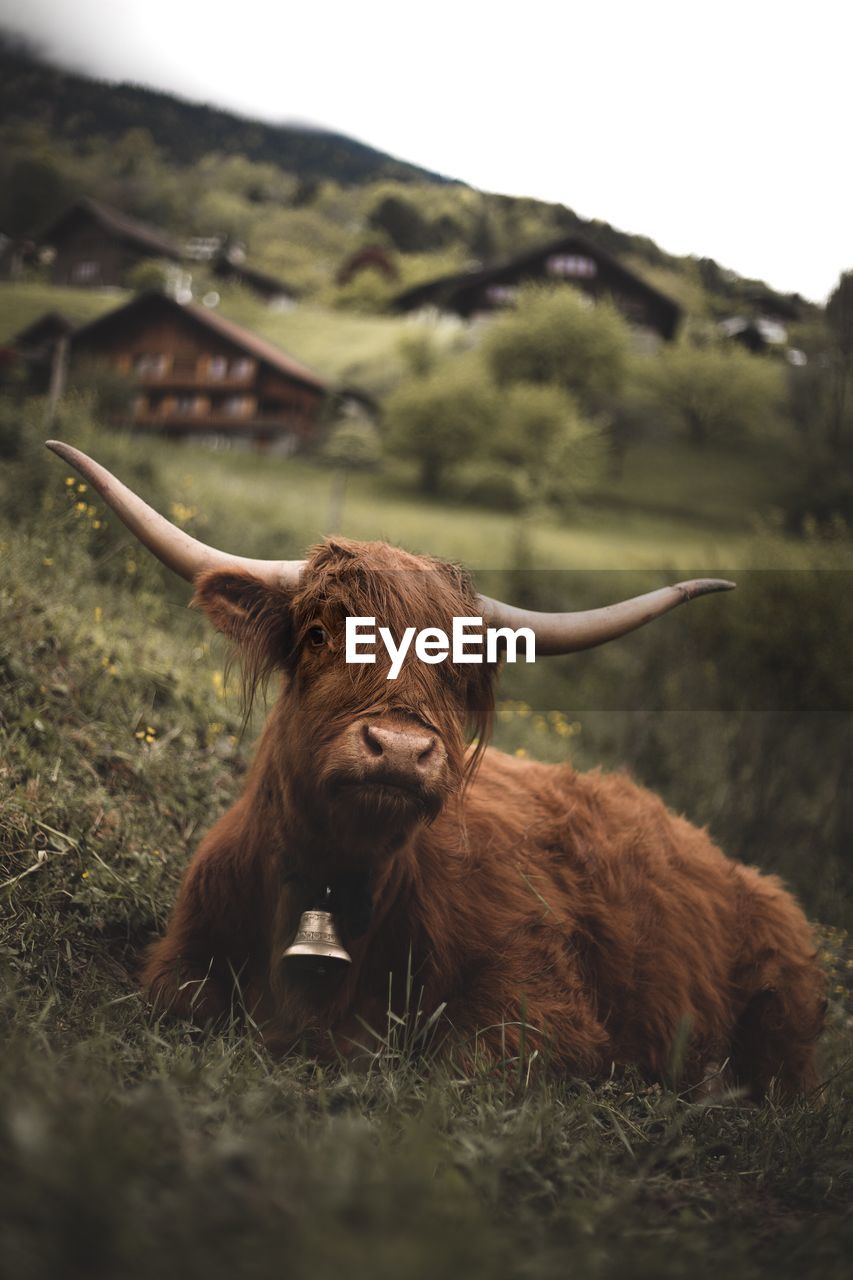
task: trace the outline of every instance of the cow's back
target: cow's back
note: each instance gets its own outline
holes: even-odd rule
[[[575,1053],[584,1069],[617,1060],[664,1072],[682,1040],[691,1044],[690,1054],[697,1065],[725,1054],[747,994],[737,990],[736,976],[749,960],[756,907],[756,884],[761,886],[759,909],[795,917],[808,937],[801,911],[778,883],[726,858],[705,832],[672,812],[655,795],[623,774],[579,773],[570,767],[534,763],[489,750],[465,799],[465,843],[462,859],[468,874],[457,887],[454,937],[476,976],[468,996],[478,1014],[490,1017],[525,1010],[524,1016],[570,1063]],[[466,1023],[464,976],[457,1018]]]

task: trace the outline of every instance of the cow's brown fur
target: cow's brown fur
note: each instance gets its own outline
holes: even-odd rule
[[[204,839],[187,872],[166,935],[149,952],[143,980],[155,1000],[204,1020],[228,1009],[235,983],[271,1045],[347,1053],[365,1037],[364,1025],[385,1027],[388,999],[401,1012],[410,969],[425,1014],[445,1003],[445,1025],[460,1054],[498,1057],[535,1043],[555,1068],[592,1077],[617,1064],[634,1064],[652,1075],[665,1074],[677,1043],[687,1037],[687,1074],[697,1080],[710,1062],[728,1059],[736,1078],[759,1097],[774,1077],[788,1094],[814,1085],[813,1048],[822,1024],[822,983],[805,917],[779,880],[727,859],[708,837],[627,777],[528,762],[483,747],[492,714],[492,672],[486,666],[427,666],[409,657],[397,682],[386,681],[386,666],[345,666],[340,639],[345,614],[374,615],[398,635],[404,626],[449,628],[452,615],[477,613],[473,587],[460,570],[385,546],[337,541],[317,548],[296,591],[274,591],[243,573],[210,573],[198,583],[196,601],[242,648],[249,683],[281,667],[284,681],[241,798]],[[364,715],[431,726],[438,730],[449,760],[443,791],[419,808],[394,795],[342,797],[334,786],[345,728]],[[280,960],[302,913],[323,885],[368,885],[374,912],[364,933],[342,911],[340,925],[354,962],[341,976],[308,977]],[[320,621],[334,639],[319,655],[305,644],[306,633]],[[474,730],[481,746],[466,753],[466,731]]]

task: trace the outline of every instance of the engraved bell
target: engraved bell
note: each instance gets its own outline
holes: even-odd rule
[[[339,938],[332,913],[325,909],[313,909],[302,913],[295,937],[283,954],[282,959],[297,963],[318,973],[323,973],[342,964],[351,964],[351,958]]]

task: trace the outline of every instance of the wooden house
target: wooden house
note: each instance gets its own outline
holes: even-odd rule
[[[311,440],[316,431],[330,389],[323,379],[274,345],[207,308],[193,303],[181,304],[153,290],[79,328],[71,336],[72,370],[88,362],[103,362],[132,380],[136,393],[129,422],[136,429],[178,437],[202,437],[267,445],[274,441],[292,448]]]
[[[93,288],[126,285],[129,270],[145,259],[165,259],[176,262],[181,260],[181,250],[162,233],[88,197],[84,197],[75,202],[50,226],[41,234],[40,242],[53,251],[51,270],[53,283]]]
[[[336,274],[336,284],[340,287],[345,286],[361,273],[367,271],[372,271],[390,282],[399,280],[399,268],[392,252],[381,245],[372,244],[363,247],[348,255],[342,262]]]
[[[69,339],[74,327],[71,321],[64,314],[54,310],[46,313],[17,332],[9,341],[8,345],[14,357],[13,364],[23,368],[26,388],[31,394],[41,394],[48,390],[56,346],[60,341]]]
[[[430,308],[451,312],[465,319],[472,319],[512,307],[521,286],[530,283],[572,285],[593,300],[608,298],[632,326],[670,341],[675,336],[682,312],[678,304],[617,261],[613,256],[580,236],[571,235],[534,248],[494,266],[445,276],[407,290],[397,296],[393,304],[398,311],[409,311]]]
[[[273,306],[288,307],[295,305],[298,297],[297,291],[290,285],[270,274],[249,265],[240,257],[223,251],[214,257],[211,264],[212,273],[223,282],[237,284]]]

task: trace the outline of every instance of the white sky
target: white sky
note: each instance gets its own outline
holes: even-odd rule
[[[562,202],[578,212],[651,237],[668,251],[710,256],[744,274],[821,302],[853,260],[853,149],[850,75],[853,8],[846,0],[703,0],[565,0],[562,4],[531,0],[511,6],[474,0],[434,0],[414,5],[384,0],[309,0],[301,4],[252,0],[0,0],[0,23],[39,38],[48,52],[106,79],[130,79],[274,121],[307,121],[332,127],[405,159],[489,190]]]

